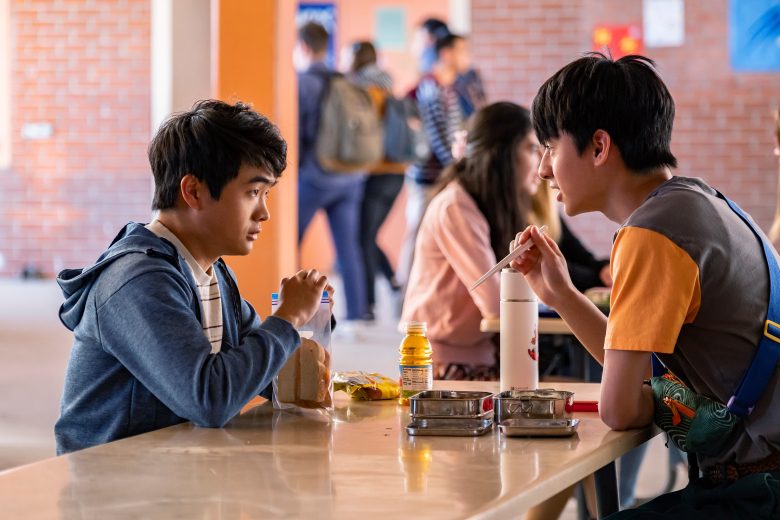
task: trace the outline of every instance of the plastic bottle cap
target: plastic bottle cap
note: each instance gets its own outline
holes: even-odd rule
[[[406,323],[406,333],[425,333],[427,329],[427,324],[423,321],[410,321]]]

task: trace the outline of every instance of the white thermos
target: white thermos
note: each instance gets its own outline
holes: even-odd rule
[[[539,381],[538,360],[538,302],[536,296],[521,273],[511,268],[505,268],[501,271],[500,284],[500,391],[515,390],[537,390]]]

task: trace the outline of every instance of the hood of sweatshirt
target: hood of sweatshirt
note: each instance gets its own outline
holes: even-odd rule
[[[62,322],[68,329],[74,330],[82,319],[90,289],[98,275],[116,260],[128,254],[144,254],[164,259],[178,267],[178,255],[174,245],[166,240],[159,237],[147,229],[141,224],[131,222],[124,227],[114,239],[106,251],[102,253],[98,259],[93,265],[79,269],[65,269],[57,276],[57,282],[63,293],[65,300],[60,308],[59,315]]]

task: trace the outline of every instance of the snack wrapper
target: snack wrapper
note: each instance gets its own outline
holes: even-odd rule
[[[349,394],[353,399],[366,400],[381,400],[398,398],[400,393],[400,387],[399,382],[388,377],[375,373],[367,373],[356,371],[351,372],[345,372],[335,373],[333,379],[334,391],[342,390]]]

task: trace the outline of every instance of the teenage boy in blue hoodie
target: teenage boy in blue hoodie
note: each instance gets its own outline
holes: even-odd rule
[[[149,146],[148,154],[155,182],[153,209],[158,210],[157,218],[148,225],[128,223],[92,267],[62,271],[58,280],[66,299],[60,310],[61,321],[75,334],[59,416],[55,428],[57,451],[61,454],[187,421],[206,427],[221,427],[255,395],[271,396],[271,381],[301,341],[296,328],[309,320],[317,310],[323,289],[333,290],[316,270],[303,271],[281,281],[280,304],[276,313],[261,322],[251,305],[241,298],[234,275],[220,257],[249,254],[269,213],[266,199],[286,166],[286,144],[273,123],[241,102],[234,105],[214,100],[198,101],[190,111],[174,115],[164,122]]]

